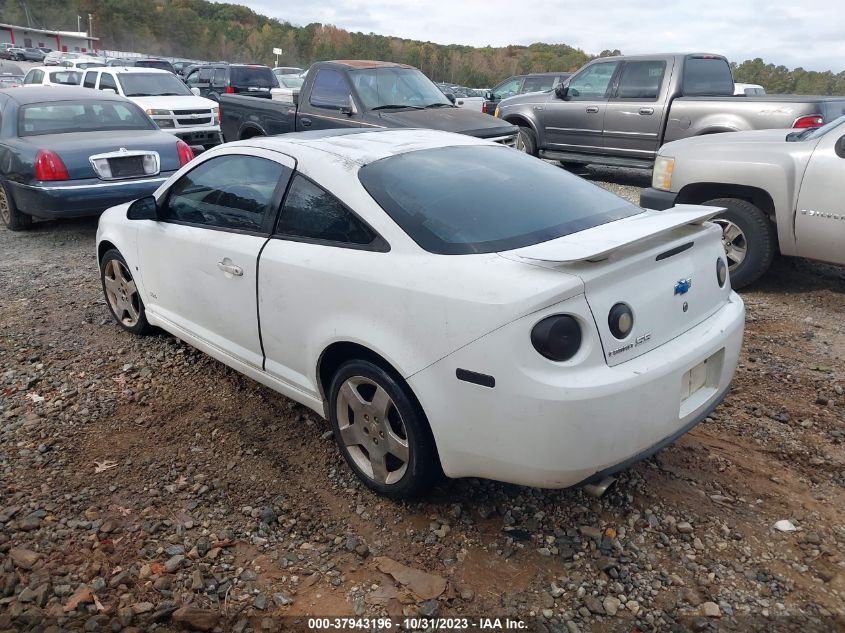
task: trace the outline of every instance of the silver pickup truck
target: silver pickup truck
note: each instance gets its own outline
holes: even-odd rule
[[[652,188],[641,191],[640,206],[663,211],[677,204],[699,204],[724,208],[713,220],[721,225],[732,285],[737,288],[750,284],[766,272],[777,249],[784,255],[803,257],[845,266],[845,120],[844,116],[820,128],[803,130],[763,130],[685,139],[661,147],[654,167]]]
[[[816,127],[845,114],[845,98],[788,95],[734,96],[734,85],[728,61],[723,56],[706,54],[662,54],[600,58],[591,62],[554,90],[511,97],[500,102],[495,116],[521,127],[517,146],[531,154],[572,164],[600,164],[650,168],[659,148],[665,143],[692,136],[757,129]]]

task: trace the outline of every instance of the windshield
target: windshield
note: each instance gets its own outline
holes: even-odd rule
[[[506,147],[487,145],[475,145],[421,150],[384,158],[359,169],[359,178],[363,186],[394,221],[425,250],[439,254],[489,253],[520,248],[554,239],[639,213],[641,209],[609,192],[550,164]]]
[[[820,127],[814,128],[810,128],[796,132],[790,133],[787,137],[787,141],[804,141],[818,139],[825,135],[832,130],[844,124],[845,124],[845,116],[842,116]]]
[[[393,107],[413,107],[420,108],[435,105],[451,106],[450,102],[431,80],[417,69],[393,67],[351,70],[349,74],[356,91],[366,109]]]
[[[57,103],[37,103],[22,106],[19,110],[18,131],[20,136],[99,131],[138,130],[156,129],[151,120],[136,106],[130,102],[90,100],[92,101],[65,101]]]
[[[138,67],[165,70],[169,72],[173,72],[173,67],[171,63],[165,60],[141,60],[135,62],[134,66]]]
[[[126,97],[171,96],[184,95],[188,96],[192,94],[185,84],[173,74],[157,73],[119,73],[118,78]]]
[[[57,71],[49,73],[50,82],[55,84],[72,85],[77,85],[81,83],[82,79],[82,73],[70,70],[65,71]]]

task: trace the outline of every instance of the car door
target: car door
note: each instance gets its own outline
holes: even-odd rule
[[[322,331],[319,338],[310,335],[345,309],[339,298],[350,296],[350,275],[381,265],[387,265],[389,246],[370,226],[329,191],[299,173],[291,181],[274,233],[261,254],[261,271],[258,288],[261,331],[265,354],[265,368],[268,374],[314,397],[320,398],[319,389],[314,380],[317,359],[322,350],[315,348],[333,335],[331,331]],[[356,300],[364,302],[371,300],[364,295]],[[366,328],[363,323],[351,327]]]
[[[256,284],[259,253],[270,234],[283,193],[295,164],[293,159],[276,152],[251,148],[244,148],[199,162],[159,197],[159,220],[139,222],[137,256],[149,312],[194,337],[213,351],[258,369],[264,364],[258,326]]]
[[[300,102],[297,114],[297,130],[330,129],[352,127],[362,127],[361,116],[361,104],[354,101],[352,89],[343,73],[330,68],[321,68],[317,72],[310,87],[307,103]],[[354,109],[350,114],[347,109],[354,104]]]
[[[624,62],[620,70],[616,86],[608,102],[603,127],[604,153],[627,157],[654,160],[660,144],[660,133],[666,107],[668,86],[672,70],[671,61],[655,59]]]
[[[796,210],[795,233],[797,255],[838,264],[845,264],[845,184],[845,125],[841,124],[822,137],[812,154],[802,180]]]
[[[563,151],[588,153],[599,151],[602,146],[602,133],[607,104],[615,76],[619,66],[619,61],[597,61],[584,68],[569,81],[564,99],[553,94],[544,110],[542,118],[547,149]]]

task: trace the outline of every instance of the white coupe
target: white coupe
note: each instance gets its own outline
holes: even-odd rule
[[[426,130],[326,130],[230,143],[202,154],[176,173],[150,197],[109,209],[99,220],[97,252],[106,301],[118,325],[138,335],[157,325],[230,366],[327,417],[347,463],[369,487],[394,498],[422,491],[442,472],[451,477],[475,476],[534,486],[559,487],[597,481],[666,445],[700,422],[724,398],[735,370],[744,328],[744,305],[730,287],[719,226],[705,222],[717,209],[684,205],[665,212],[648,212],[553,165],[493,143],[466,136]]]

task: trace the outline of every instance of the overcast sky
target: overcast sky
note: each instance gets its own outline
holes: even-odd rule
[[[228,0],[249,6],[258,12],[302,26],[312,22],[334,25],[352,31],[371,32],[445,44],[455,43],[479,46],[535,43],[565,43],[592,53],[618,48],[624,53],[673,52],[699,51],[725,54],[733,62],[761,56],[767,62],[808,69],[842,71],[845,66],[845,3],[839,0],[605,0],[598,2],[578,2],[571,0],[349,0]]]

